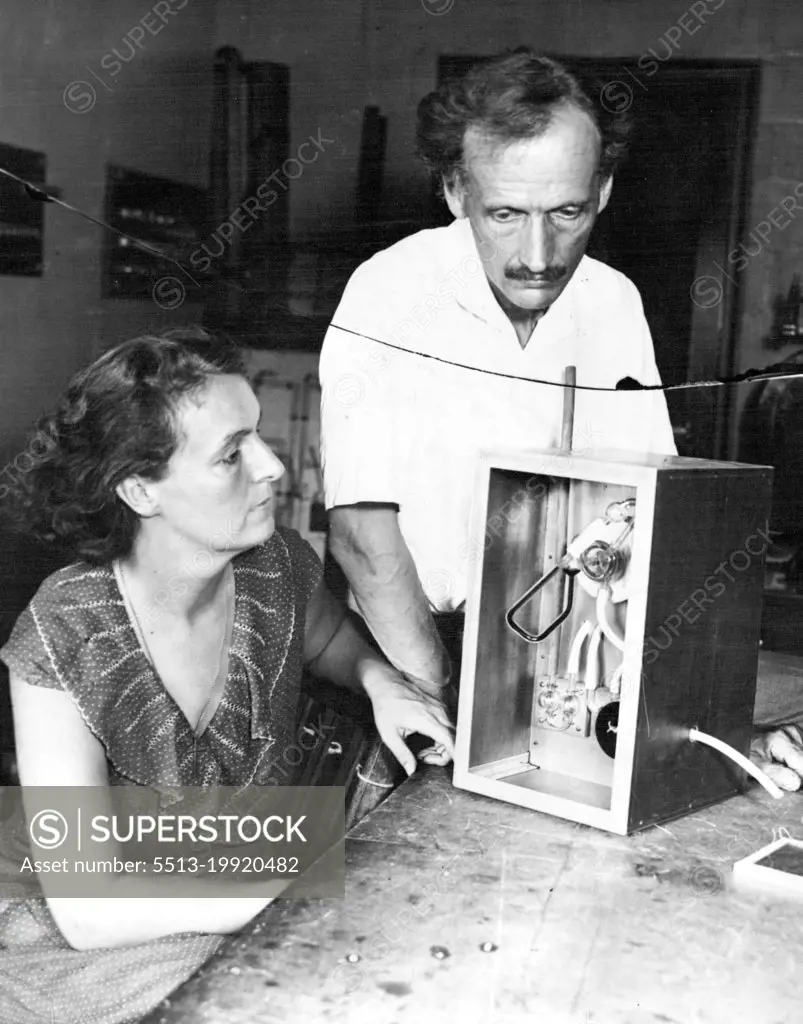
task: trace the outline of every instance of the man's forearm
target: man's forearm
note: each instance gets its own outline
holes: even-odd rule
[[[386,657],[399,671],[429,689],[439,690],[448,683],[450,671],[449,659],[439,637],[411,556],[398,527],[395,511],[389,508],[350,509],[333,509],[331,515],[330,550],[346,575],[359,610]]]

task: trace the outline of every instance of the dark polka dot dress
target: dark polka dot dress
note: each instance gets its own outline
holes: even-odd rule
[[[153,790],[164,808],[176,800],[175,789],[182,786],[288,785],[293,781],[282,753],[295,744],[307,602],[322,578],[322,564],[311,547],[294,531],[278,528],[266,544],[234,558],[234,615],[225,686],[219,705],[199,736],[156,675],[138,639],[111,566],[72,565],[48,577],[18,621],[0,655],[12,672],[32,685],[61,689],[69,694],[106,753],[110,785],[143,785]],[[223,939],[218,935],[179,934],[127,948],[74,951],[62,937],[43,899],[0,899],[0,1020],[5,1024],[52,1022],[56,1024],[126,1024],[145,1015],[210,957]],[[18,856],[20,839],[0,824],[0,859]]]

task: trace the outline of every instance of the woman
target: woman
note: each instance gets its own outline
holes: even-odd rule
[[[284,467],[257,434],[260,406],[245,377],[238,352],[199,330],[135,339],[112,349],[74,379],[56,410],[38,425],[48,449],[20,481],[17,506],[31,532],[68,544],[80,560],[47,578],[18,622],[1,654],[10,671],[18,769],[21,786],[106,786],[125,783],[153,788],[288,783],[281,752],[294,743],[302,666],[338,684],[361,687],[370,698],[380,736],[410,774],[416,763],[403,738],[414,731],[431,737],[437,745],[427,759],[445,764],[453,750],[449,721],[441,706],[415,691],[359,637],[322,582],[322,564],[297,533],[275,527],[272,488]],[[271,901],[267,898],[202,899],[182,897],[179,882],[170,879],[163,898],[0,900],[0,1020],[79,1020],[84,1024],[114,1024],[143,1016],[212,954],[225,935],[241,928]]]

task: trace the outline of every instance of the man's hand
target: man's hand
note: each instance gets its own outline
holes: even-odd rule
[[[798,725],[788,724],[755,735],[751,744],[751,760],[773,781],[783,790],[792,791],[798,790],[803,782],[803,736]]]
[[[372,703],[375,721],[380,737],[408,773],[412,775],[416,768],[416,758],[404,742],[404,738],[414,733],[429,737],[435,745],[420,752],[419,758],[427,763],[446,765],[454,756],[453,729],[444,702],[415,686],[389,665],[374,659],[362,675],[362,683]]]

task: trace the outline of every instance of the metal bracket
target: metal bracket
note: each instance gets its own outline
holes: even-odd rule
[[[572,610],[574,591],[574,578],[580,570],[572,568],[564,568],[560,565],[557,565],[535,583],[516,603],[509,608],[506,614],[506,624],[518,635],[528,643],[537,643],[542,641],[552,633],[568,616]],[[514,617],[515,613],[537,593],[560,569],[564,574],[564,606],[561,612],[546,628],[537,634],[532,634],[516,623]]]

